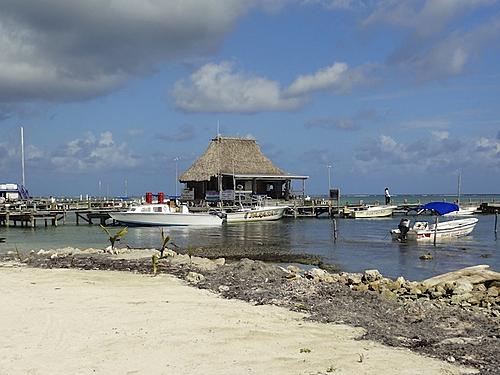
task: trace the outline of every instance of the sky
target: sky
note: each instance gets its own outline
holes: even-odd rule
[[[140,195],[147,191],[173,193],[182,188],[175,179],[203,153],[219,128],[222,135],[255,138],[266,155],[288,173],[311,176],[306,184],[307,194],[327,194],[328,183],[345,194],[381,194],[386,186],[394,194],[456,193],[458,174],[462,175],[462,193],[500,193],[500,2],[496,0],[213,0],[0,0],[0,182],[21,182],[20,127],[25,129],[26,185],[32,195]]]

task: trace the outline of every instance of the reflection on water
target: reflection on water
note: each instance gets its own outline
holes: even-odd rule
[[[341,269],[351,272],[361,271],[365,269],[377,268],[385,275],[393,277],[401,275],[410,279],[421,279],[463,267],[480,264],[489,264],[493,269],[500,270],[499,252],[500,242],[494,239],[494,216],[479,216],[479,222],[471,236],[459,240],[440,243],[435,247],[431,244],[418,244],[391,242],[389,230],[398,226],[400,217],[381,219],[337,219],[339,237],[337,241],[333,242],[333,223],[329,218],[313,219],[286,219],[274,222],[263,222],[229,225],[216,228],[173,227],[166,229],[175,244],[181,247],[205,247],[226,249],[233,248],[241,250],[257,248],[264,252],[273,249],[293,253],[308,253],[322,256],[327,262],[338,265]],[[0,237],[7,237],[7,242],[0,245],[0,253],[4,253],[17,247],[23,250],[69,246],[85,248],[107,246],[106,237],[98,226],[76,225],[68,224],[56,228],[52,227],[32,229],[28,228],[0,228]],[[160,229],[153,227],[132,227],[121,245],[144,248],[160,246]],[[431,253],[434,258],[430,261],[423,261],[418,258],[424,253]]]

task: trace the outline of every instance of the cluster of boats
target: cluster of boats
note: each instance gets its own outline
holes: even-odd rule
[[[473,230],[479,219],[473,217],[461,218],[462,217],[474,215],[477,207],[460,207],[455,204],[444,202],[432,202],[417,208],[417,214],[426,213],[430,213],[436,215],[436,220],[433,224],[427,221],[416,221],[412,226],[408,217],[404,217],[397,229],[392,229],[390,232],[393,240],[402,242],[411,241],[423,242],[457,238],[469,235]],[[346,216],[353,218],[379,218],[392,216],[397,206],[387,205],[376,205],[374,206],[366,206],[352,209]],[[439,217],[444,217],[448,219],[439,223]]]
[[[186,204],[176,205],[169,202],[163,204],[150,204],[134,206],[123,212],[116,212],[109,215],[116,221],[129,225],[172,226],[220,226],[225,224],[277,220],[283,218],[287,206],[274,206],[258,205],[250,207],[244,207],[234,210],[217,210],[206,212],[191,212]],[[437,214],[434,224],[428,221],[416,221],[412,226],[407,216],[402,219],[398,228],[390,231],[393,240],[402,242],[411,241],[432,241],[457,238],[469,235],[473,230],[479,219],[473,217],[448,219],[454,216],[468,216],[474,213],[474,209],[460,209],[458,205],[444,202],[431,202],[418,208],[417,214],[424,213]],[[355,209],[350,213],[350,217],[357,218],[370,218],[391,216],[396,206],[382,205],[378,206],[368,206],[361,209]],[[439,217],[449,217],[444,221],[439,222]]]
[[[263,206],[241,207],[240,209],[232,211],[224,210],[217,210],[206,212],[191,212],[186,204],[176,205],[167,204],[150,204],[134,206],[124,212],[109,213],[114,220],[130,225],[167,226],[220,226],[225,223],[234,223],[264,221],[278,220],[283,217],[287,206]]]

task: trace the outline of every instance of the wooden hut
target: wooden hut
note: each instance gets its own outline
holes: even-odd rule
[[[204,154],[186,171],[180,176],[179,181],[186,184],[184,192],[184,199],[189,199],[197,201],[231,201],[252,196],[265,196],[275,199],[288,199],[292,193],[291,188],[291,180],[302,180],[302,194],[304,193],[306,176],[291,175],[274,165],[262,152],[256,141],[252,139],[218,136],[212,140]]]

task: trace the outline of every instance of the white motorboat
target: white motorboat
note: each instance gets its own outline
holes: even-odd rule
[[[209,213],[191,213],[186,205],[181,205],[178,207],[172,207],[168,204],[148,204],[130,207],[129,211],[109,213],[114,220],[130,225],[149,226],[221,226],[224,220],[220,215]]]
[[[393,240],[404,241],[433,241],[453,239],[469,235],[473,230],[478,221],[478,218],[468,218],[452,220],[448,220],[440,222],[436,219],[436,223],[430,223],[426,221],[417,221],[411,228],[408,219],[404,218],[401,222],[406,221],[406,225],[399,224],[398,229],[391,229],[391,236]],[[458,211],[459,207],[454,204],[442,202],[432,202],[421,207],[421,211],[430,210],[440,215],[445,215],[448,213]]]
[[[284,215],[285,210],[289,207],[285,206],[252,206],[254,207],[242,208],[233,212],[226,212],[226,222],[229,223],[253,222],[260,221],[268,221],[277,220],[281,219]]]
[[[436,223],[430,224],[426,221],[417,221],[409,230],[406,235],[406,241],[433,241],[435,235],[437,240],[450,239],[462,237],[469,235],[473,230],[478,221],[478,218],[464,218],[466,219],[451,220],[437,223],[437,232],[435,228]],[[401,229],[395,229],[391,230],[392,240],[401,240]]]
[[[379,205],[375,206],[367,206],[357,209],[353,209],[350,213],[351,218],[372,218],[387,217],[392,215],[397,206],[389,205]]]

